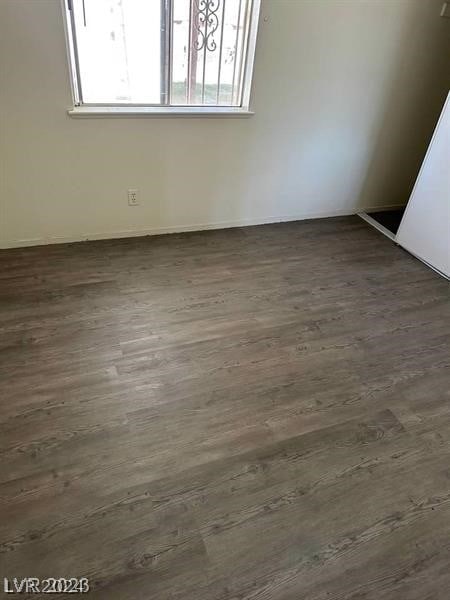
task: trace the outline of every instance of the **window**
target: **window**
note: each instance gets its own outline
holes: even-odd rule
[[[260,0],[65,0],[68,45],[73,84],[75,109],[91,113],[100,112],[154,112],[247,112]]]

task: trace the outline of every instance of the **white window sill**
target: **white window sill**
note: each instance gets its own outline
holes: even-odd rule
[[[68,110],[68,114],[72,117],[78,118],[89,117],[190,117],[247,117],[253,115],[254,112],[242,107],[191,106],[187,107],[183,106],[85,106],[77,106]]]

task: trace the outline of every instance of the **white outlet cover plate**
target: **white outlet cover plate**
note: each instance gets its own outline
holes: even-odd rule
[[[139,206],[138,190],[136,189],[129,189],[127,192],[129,206]]]

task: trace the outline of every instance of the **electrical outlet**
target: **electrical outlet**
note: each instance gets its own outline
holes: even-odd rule
[[[136,189],[128,189],[128,205],[131,206],[138,206],[139,204],[138,190]]]

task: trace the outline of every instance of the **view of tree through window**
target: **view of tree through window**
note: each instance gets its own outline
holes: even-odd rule
[[[239,106],[241,102],[246,53],[253,0],[69,0],[74,59],[80,103],[91,104],[195,105]]]

